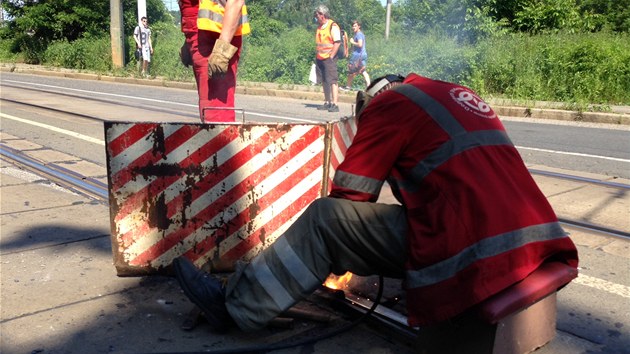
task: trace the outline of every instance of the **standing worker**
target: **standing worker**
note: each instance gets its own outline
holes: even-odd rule
[[[151,37],[151,31],[148,25],[148,18],[143,16],[141,19],[141,25],[137,26],[134,31],[134,39],[136,43],[138,49],[140,49],[142,54],[142,67],[141,76],[147,76],[148,74],[149,64],[151,60],[151,56],[153,53],[153,49]]]
[[[199,270],[185,257],[176,258],[173,263],[178,281],[187,296],[202,309],[211,326],[221,330],[234,321],[242,330],[257,330],[318,288],[331,272],[338,275],[349,271],[360,276],[377,275],[402,279],[407,293],[408,322],[411,327],[445,322],[525,278],[545,262],[562,262],[575,269],[579,265],[576,247],[561,226],[551,206],[536,184],[495,112],[471,90],[459,85],[410,74],[406,78],[390,75],[374,81],[362,97],[375,97],[370,101],[357,103],[357,132],[334,176],[330,197],[316,199],[278,239],[247,264],[239,263],[224,287],[220,281]],[[386,179],[401,205],[376,203]]]
[[[330,19],[330,14],[328,8],[324,5],[319,5],[315,11],[314,15],[319,24],[316,34],[316,65],[321,75],[321,79],[324,93],[325,103],[317,109],[321,110],[327,110],[330,112],[339,112],[338,101],[338,76],[336,55],[341,43],[341,32],[339,27],[335,22]]]
[[[197,21],[199,6],[199,0],[178,0],[181,17],[181,30],[185,37],[185,41],[180,50],[180,57],[183,65],[186,67],[193,65],[192,56],[192,52],[198,52],[198,34]],[[197,81],[197,87],[199,87],[198,76],[195,71],[195,78]]]
[[[224,1],[212,0],[178,0],[182,17],[182,30],[186,39],[185,46],[180,53],[183,62],[187,60],[185,48],[189,51],[197,84],[199,100],[199,111],[202,122],[235,122],[234,99],[238,64],[242,45],[242,36],[251,32],[244,0],[228,0]]]
[[[364,34],[361,30],[361,25],[356,19],[351,26],[354,32],[354,36],[350,40],[350,44],[353,46],[351,56],[348,63],[348,73],[347,86],[344,88],[351,91],[353,80],[356,74],[360,73],[365,78],[366,86],[370,86],[370,77],[366,70],[367,60],[366,40]]]

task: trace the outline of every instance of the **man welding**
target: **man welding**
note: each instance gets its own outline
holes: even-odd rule
[[[525,278],[545,262],[558,261],[575,268],[578,264],[577,250],[560,225],[552,208],[532,178],[499,119],[491,107],[469,88],[409,73],[406,77],[390,75],[374,80],[365,93],[358,94],[357,111],[358,126],[356,135],[334,177],[333,186],[329,196],[315,200],[286,232],[248,264],[239,263],[225,286],[211,275],[197,269],[188,259],[181,257],[174,260],[173,265],[179,283],[190,300],[201,308],[211,326],[219,331],[234,323],[243,330],[257,330],[318,288],[331,273],[340,275],[348,271],[361,276],[376,275],[402,279],[407,293],[408,321],[410,326],[435,324],[449,319]],[[401,205],[375,203],[386,180]]]

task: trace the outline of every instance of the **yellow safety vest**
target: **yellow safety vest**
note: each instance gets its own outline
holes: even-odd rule
[[[199,29],[211,31],[221,34],[223,18],[225,11],[224,5],[226,0],[201,0],[199,3],[199,7],[197,25]],[[244,4],[241,11],[241,17],[239,21],[239,24],[234,35],[240,36],[251,33],[251,31],[248,19],[247,10]]]

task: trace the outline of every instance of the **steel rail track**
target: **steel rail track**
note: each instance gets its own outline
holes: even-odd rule
[[[562,218],[558,217],[560,223],[568,227],[579,229],[592,233],[603,235],[616,237],[628,240],[630,240],[630,232],[625,231],[621,230],[613,229],[607,227],[586,222],[579,221]]]
[[[3,86],[30,91],[36,91],[71,98],[93,101],[101,103],[132,108],[137,108],[137,104],[125,103],[110,99],[91,97],[87,97],[83,95],[77,94],[59,92],[43,89],[22,87],[22,86],[3,83],[2,86]],[[103,121],[107,119],[94,116],[77,113],[67,110],[59,109],[35,103],[30,103],[8,98],[0,98],[1,101],[5,101],[11,103],[54,112],[71,115],[94,121]],[[159,113],[167,113],[175,116],[179,116],[185,118],[198,118],[196,114],[183,112],[174,108],[156,107],[150,105],[146,105],[142,108],[148,111]]]
[[[33,173],[48,179],[57,184],[74,192],[91,198],[103,204],[109,204],[108,190],[107,185],[100,182],[80,175],[67,169],[51,163],[44,163],[31,158],[16,150],[0,144],[0,157],[9,162],[23,167]],[[417,330],[406,325],[407,318],[402,314],[383,305],[377,305],[373,314],[374,319],[399,335],[406,338],[413,338]],[[582,229],[599,234],[610,235],[630,240],[630,233],[601,226],[578,221],[560,218],[560,222],[568,226]],[[365,313],[373,304],[372,300],[360,295],[345,291],[343,302],[348,308],[360,313]],[[610,183],[562,174],[544,174],[558,178],[567,178],[614,188],[628,189],[628,185],[617,183]],[[544,172],[533,169],[532,173]]]
[[[551,177],[561,179],[571,180],[575,181],[582,182],[614,188],[621,189],[630,189],[630,185],[623,183],[608,181],[604,181],[590,178],[579,176],[570,175],[556,172],[546,171],[535,169],[528,169],[531,174]]]
[[[99,202],[105,204],[109,204],[108,190],[107,185],[99,181],[84,176],[53,163],[44,163],[28,156],[15,149],[0,144],[0,156],[6,161],[18,165],[35,174],[51,181],[78,194],[86,196]]]
[[[623,183],[601,180],[555,172],[532,169],[528,169],[531,174],[545,176],[560,179],[570,180],[580,182],[611,188],[626,190],[630,190],[630,185]],[[587,222],[563,218],[559,217],[559,221],[566,226],[585,230],[589,232],[630,239],[630,232],[622,230],[613,229],[608,227]]]
[[[105,205],[109,204],[108,186],[101,182],[84,176],[53,163],[45,163],[27,156],[19,151],[0,144],[0,158],[27,170],[77,194],[85,196]],[[373,319],[404,338],[414,338],[419,329],[408,327],[406,316],[379,303],[372,315]],[[611,181],[605,181],[584,177],[535,169],[528,169],[531,174],[592,184],[610,188],[625,190],[630,189],[630,185]],[[561,224],[567,227],[581,229],[599,235],[604,235],[630,239],[630,232],[610,228],[585,222],[563,218],[559,218]],[[349,292],[344,292],[344,297],[341,301],[351,310],[362,314],[375,304],[369,298]],[[103,121],[103,119],[96,117],[29,103],[21,102],[10,99],[2,98],[1,100],[9,102],[71,115],[90,120]],[[64,94],[67,96],[84,99],[88,98],[76,95]],[[106,100],[96,100],[105,103],[113,103]]]
[[[78,113],[71,111],[53,108],[43,105],[33,103],[29,103],[13,99],[5,98],[0,97],[0,101],[4,101],[19,105],[75,116],[89,120],[102,122],[108,119]],[[8,84],[2,84],[5,86],[19,89],[32,90],[74,98],[89,100],[107,104],[115,104],[118,106],[126,106],[132,108],[137,108],[137,105],[125,103],[113,102],[111,100],[92,98],[74,94],[59,93],[54,91],[39,89],[29,88]],[[241,122],[248,122],[247,116],[253,116],[265,118],[272,118],[290,121],[295,121],[297,118],[272,114],[241,109],[242,108],[233,108],[242,117]],[[185,118],[193,118],[197,123],[198,119],[197,114],[185,113],[177,109],[147,106],[142,109],[153,112],[166,113]],[[300,119],[299,122],[320,123],[323,121],[315,119]],[[354,105],[351,110],[354,111]]]
[[[53,163],[45,163],[36,160],[16,150],[1,144],[0,145],[0,154],[3,159],[10,161],[23,167],[36,174],[49,179],[63,187],[65,187],[76,193],[90,197],[102,203],[108,204],[109,200],[107,185],[99,181],[84,176]],[[564,218],[559,218],[560,222],[570,227],[578,228],[599,234],[604,234],[623,238],[630,239],[630,232],[615,229],[604,226],[581,221]],[[531,173],[557,178],[574,180],[613,188],[623,189],[625,190],[630,189],[630,185],[614,182],[604,181],[559,173],[530,169]]]
[[[95,121],[102,122],[104,119],[88,115],[86,115],[70,111],[49,107],[41,105],[23,102],[5,98],[0,98],[0,101],[10,102],[11,103],[29,107],[48,111],[86,119],[91,121]]]

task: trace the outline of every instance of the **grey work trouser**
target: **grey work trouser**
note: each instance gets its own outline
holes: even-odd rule
[[[254,330],[263,327],[271,320],[316,290],[331,273],[341,275],[347,271],[364,276],[376,274],[401,279],[404,275],[404,265],[406,258],[406,236],[407,226],[405,210],[402,206],[360,202],[331,198],[321,198],[314,201],[286,232],[248,264],[238,263],[236,272],[229,277],[226,292],[226,305],[230,314],[242,330]]]

